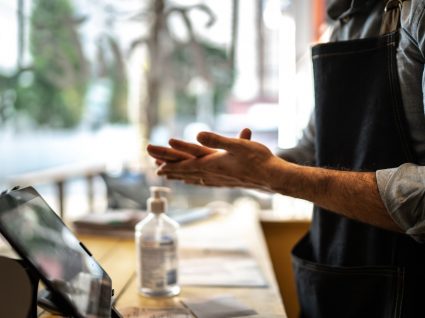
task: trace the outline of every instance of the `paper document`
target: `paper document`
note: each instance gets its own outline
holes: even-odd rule
[[[215,249],[192,249],[190,250],[183,250],[179,262],[179,281],[181,285],[210,286],[251,287],[266,287],[267,283],[262,272],[255,259],[248,250],[242,249],[229,250]]]
[[[120,314],[125,318],[193,318],[193,316],[188,309],[182,308],[149,308],[127,307],[129,308],[120,309]]]
[[[232,296],[226,296],[219,296],[206,299],[184,299],[183,302],[194,314],[198,318],[219,318],[240,317],[245,316],[256,315],[257,312],[239,301],[239,300]]]

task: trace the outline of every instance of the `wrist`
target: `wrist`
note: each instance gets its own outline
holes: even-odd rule
[[[268,185],[272,192],[279,193],[284,195],[311,201],[315,202],[319,196],[326,195],[329,185],[329,175],[328,170],[314,167],[300,165],[286,161],[277,157],[270,165],[269,174],[269,181]]]
[[[293,196],[293,192],[297,177],[297,171],[300,166],[289,162],[274,155],[269,161],[266,167],[267,173],[266,180],[265,180],[267,188],[269,188],[271,192],[279,193],[285,195],[289,195]]]

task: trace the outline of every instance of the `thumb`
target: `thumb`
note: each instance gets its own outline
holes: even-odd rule
[[[249,128],[245,128],[241,130],[238,137],[241,139],[243,139],[250,140],[252,135],[252,133],[250,129]]]
[[[230,138],[223,136],[210,132],[200,132],[197,136],[197,140],[203,145],[207,147],[218,149],[222,149],[229,150],[235,149],[235,147],[238,147],[238,139]]]

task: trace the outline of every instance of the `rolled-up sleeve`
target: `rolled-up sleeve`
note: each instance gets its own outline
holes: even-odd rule
[[[294,148],[278,149],[275,151],[276,155],[288,161],[300,164],[307,165],[315,165],[315,133],[316,135],[314,111],[310,116],[308,124],[304,129],[302,135],[297,144]]]
[[[393,219],[406,233],[416,240],[425,243],[425,166],[419,166],[414,164],[406,163],[397,168],[380,170],[376,172],[377,181],[380,195],[390,215]]]

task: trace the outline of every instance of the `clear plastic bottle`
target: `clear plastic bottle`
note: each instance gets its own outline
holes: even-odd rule
[[[138,284],[139,291],[142,295],[152,297],[162,297],[173,296],[179,294],[180,290],[178,283],[178,257],[177,250],[178,238],[177,233],[179,225],[165,214],[167,207],[167,200],[162,194],[169,192],[169,188],[159,187],[151,187],[151,197],[147,200],[149,215],[136,225],[135,232],[137,255],[137,262]]]

